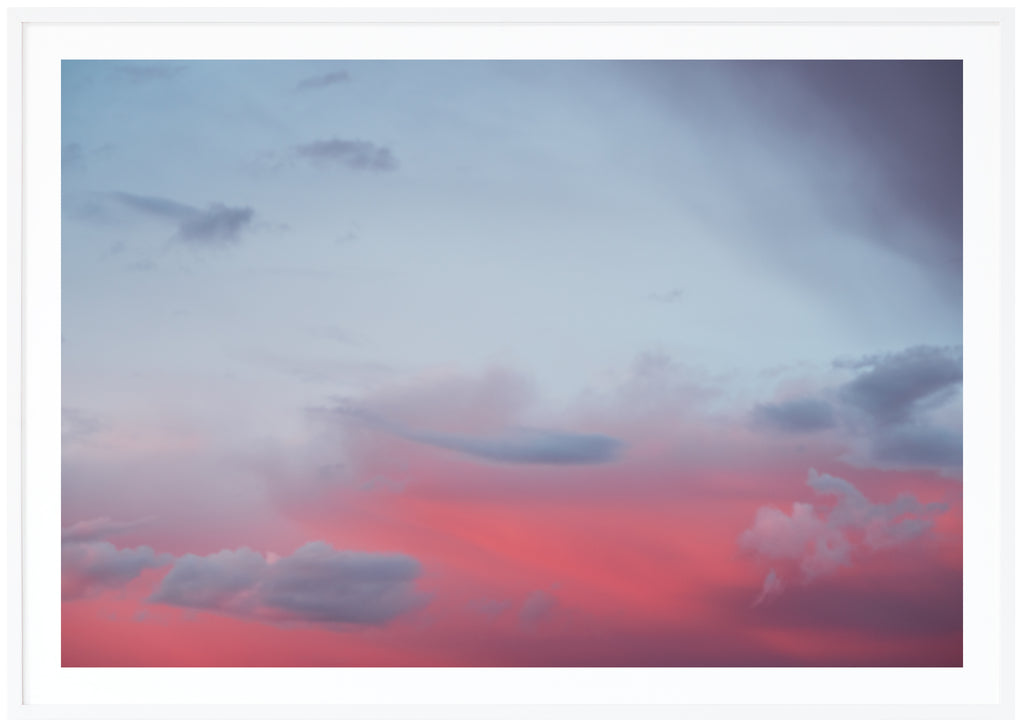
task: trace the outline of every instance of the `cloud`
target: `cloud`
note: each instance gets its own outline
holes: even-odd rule
[[[773,507],[763,507],[758,510],[753,526],[740,535],[739,543],[742,548],[775,561],[792,561],[798,565],[805,582],[843,566],[851,565],[853,557],[859,549],[877,550],[896,546],[918,538],[930,529],[933,516],[944,511],[947,506],[941,503],[922,504],[913,495],[903,494],[888,504],[872,503],[849,481],[810,470],[807,483],[817,494],[834,498],[835,502],[831,508],[818,508],[806,503],[794,503],[789,515]],[[782,581],[776,577],[770,585],[767,578],[761,594],[766,596],[769,589],[777,595],[782,589]]]
[[[756,607],[761,604],[772,600],[780,594],[784,588],[783,582],[776,574],[773,568],[766,576],[761,591],[755,599],[752,605]]]
[[[675,288],[663,293],[655,293],[650,296],[652,300],[659,302],[668,303],[675,302],[681,299],[685,294],[685,290],[681,288]]]
[[[752,417],[754,425],[787,433],[803,433],[819,431],[833,428],[836,422],[831,405],[823,400],[811,398],[801,398],[782,402],[756,405]]]
[[[527,595],[519,612],[519,622],[521,626],[528,628],[534,628],[550,617],[558,602],[554,595],[545,590],[536,590]]]
[[[80,542],[73,541],[62,544],[62,600],[68,600],[91,596],[103,590],[122,587],[139,576],[143,570],[160,567],[170,562],[172,556],[156,553],[148,546],[120,549],[108,542]]]
[[[231,207],[218,203],[209,204],[206,209],[201,209],[163,198],[138,195],[120,192],[113,195],[124,204],[142,213],[172,221],[177,224],[177,239],[183,243],[198,246],[211,246],[224,245],[236,242],[241,232],[251,223],[254,213],[251,207]]]
[[[837,362],[837,367],[868,369],[840,389],[840,396],[844,401],[869,415],[876,423],[886,425],[907,422],[918,409],[932,407],[962,383],[962,347],[943,348],[920,346],[896,354],[868,357],[852,362]]]
[[[951,470],[962,466],[962,434],[957,422],[960,418],[958,399],[961,395],[962,375],[962,347],[933,347],[919,346],[893,354],[869,356],[860,359],[835,361],[835,367],[862,371],[837,391],[847,431],[853,436],[853,451],[846,459],[855,464],[887,468],[935,468]],[[944,418],[945,427],[936,422]]]
[[[618,459],[624,444],[620,439],[597,434],[581,434],[537,429],[517,428],[496,436],[488,437],[448,434],[409,428],[386,420],[370,412],[340,406],[336,411],[341,414],[355,418],[370,426],[383,430],[409,441],[458,452],[479,459],[514,464],[575,465],[602,464]]]
[[[259,596],[263,604],[305,621],[371,624],[387,622],[421,603],[423,598],[412,590],[410,584],[420,573],[420,565],[414,558],[403,555],[338,552],[322,541],[305,545],[288,558],[280,559],[269,567],[259,589]]]
[[[871,443],[870,454],[871,460],[882,466],[905,467],[919,467],[923,466],[955,469],[961,467],[963,462],[963,437],[959,432],[922,425],[901,427],[889,429]]]
[[[414,590],[413,583],[421,571],[418,561],[406,555],[338,551],[324,542],[312,542],[301,547],[290,556],[267,558],[247,548],[229,550],[203,557],[189,554],[180,558],[148,600],[154,602],[199,609],[215,610],[272,622],[311,622],[335,624],[382,624],[421,605],[426,598]]]
[[[344,70],[340,70],[319,75],[308,77],[299,81],[295,88],[298,91],[317,89],[339,84],[347,82],[350,78],[348,73]]]
[[[398,161],[389,148],[360,140],[345,140],[335,138],[315,141],[295,147],[295,153],[300,157],[316,163],[339,164],[356,170],[389,171],[398,168]]]
[[[220,610],[233,610],[238,607],[235,602],[256,585],[268,566],[263,556],[247,548],[242,548],[235,551],[226,550],[206,556],[187,554],[178,558],[173,567],[149,598],[150,602],[170,604],[190,608]]]
[[[145,518],[129,521],[115,521],[107,517],[101,517],[95,519],[78,522],[70,526],[62,528],[61,535],[62,544],[98,541],[105,540],[111,536],[130,531],[144,524],[152,522],[154,518]]]

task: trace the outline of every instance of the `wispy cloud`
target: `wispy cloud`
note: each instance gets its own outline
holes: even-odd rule
[[[661,293],[655,293],[650,295],[651,299],[657,302],[670,303],[681,300],[685,294],[685,290],[681,288],[674,288],[674,289]]]
[[[251,223],[254,213],[251,207],[232,207],[219,203],[210,204],[204,210],[169,199],[118,192],[114,194],[115,198],[125,205],[137,211],[174,222],[177,226],[176,239],[183,243],[196,246],[219,246],[237,242],[241,232]]]
[[[102,517],[90,520],[78,522],[70,526],[62,528],[61,536],[63,544],[81,542],[92,542],[105,540],[112,536],[133,530],[154,520],[153,516],[129,521],[116,521],[106,517]]]
[[[314,163],[339,165],[362,171],[391,171],[397,169],[398,161],[390,148],[361,140],[348,140],[333,138],[314,141],[297,146],[294,151],[298,157]]]
[[[453,451],[479,459],[512,464],[566,465],[587,465],[607,463],[616,460],[625,445],[620,439],[598,434],[582,434],[538,429],[518,428],[490,437],[442,433],[410,428],[384,419],[368,411],[340,406],[336,411],[342,415],[353,418],[369,426],[385,431],[409,441]]]
[[[312,90],[345,83],[350,79],[349,74],[345,70],[340,70],[301,79],[295,86],[295,90],[299,91]]]

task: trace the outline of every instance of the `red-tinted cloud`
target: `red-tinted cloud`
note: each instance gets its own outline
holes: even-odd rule
[[[743,426],[744,417],[711,414],[656,360],[614,394],[589,397],[558,417],[531,409],[527,385],[502,373],[468,380],[450,376],[383,393],[363,404],[417,430],[487,432],[523,425],[602,434],[628,443],[620,459],[581,467],[496,462],[361,426],[322,410],[324,429],[290,460],[267,468],[269,503],[287,537],[236,522],[227,554],[177,560],[176,570],[215,578],[179,578],[165,571],[144,573],[126,585],[124,601],[99,597],[64,605],[64,665],[173,665],[614,666],[957,665],[962,657],[960,481],[934,472],[859,469],[839,460],[844,445],[832,432],[790,441]],[[415,592],[426,596],[416,607],[373,611],[389,618],[347,619],[343,630],[314,615],[336,613],[338,574],[326,565],[339,552],[402,554],[416,563]],[[835,532],[849,545],[843,558],[824,562],[809,581],[797,579],[803,560]],[[812,467],[830,473],[817,478],[824,508],[793,514],[793,503],[820,500],[805,485]],[[299,554],[278,559],[267,551],[288,552],[315,540],[326,555],[312,569]],[[753,531],[756,548],[740,547],[743,532]],[[759,512],[778,513],[774,530]],[[234,561],[252,561],[252,574]],[[293,558],[294,573],[280,565]]]

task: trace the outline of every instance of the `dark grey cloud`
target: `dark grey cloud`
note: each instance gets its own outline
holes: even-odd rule
[[[538,429],[518,428],[498,436],[486,437],[450,434],[413,429],[386,420],[370,412],[346,407],[339,407],[336,412],[410,441],[458,452],[475,458],[510,464],[573,465],[601,464],[617,460],[625,444],[620,439],[598,434],[582,434]]]
[[[258,596],[264,606],[281,611],[294,618],[305,621],[374,624],[387,622],[420,604],[423,598],[412,589],[412,582],[420,575],[421,569],[416,559],[400,554],[380,554],[336,551],[326,543],[314,542],[301,547],[292,556],[278,561],[270,566],[258,589]]]
[[[768,160],[805,173],[815,210],[830,230],[840,230],[895,253],[921,267],[941,292],[958,301],[962,290],[963,76],[960,60],[774,60],[686,61],[620,61],[615,67],[638,88],[647,88],[680,120],[697,131],[714,164],[714,173],[700,175],[700,187],[687,196],[730,194],[723,204],[723,229],[732,227],[750,240],[751,248],[780,265],[818,275],[820,259],[809,256],[796,231],[806,222],[795,215],[783,184],[772,190],[770,180],[758,179],[758,166]]]
[[[201,209],[164,198],[131,194],[120,192],[113,194],[115,198],[127,206],[140,212],[174,222],[177,226],[176,238],[183,243],[198,246],[217,246],[237,242],[240,233],[251,223],[254,213],[251,207],[230,207],[220,203],[209,204],[206,209]]]
[[[247,548],[222,552],[203,557],[188,555],[181,557],[150,597],[149,601],[199,609],[217,610],[273,622],[311,622],[335,624],[383,624],[423,604],[426,597],[415,590],[414,583],[422,571],[418,561],[406,555],[338,551],[324,542],[313,542],[301,547],[288,557],[269,560]]]
[[[149,599],[152,602],[202,609],[226,609],[235,598],[256,584],[267,568],[267,564],[263,556],[247,548],[242,548],[236,551],[227,550],[206,556],[187,554],[178,558],[170,572],[164,578]]]
[[[933,427],[925,424],[896,427],[888,429],[875,438],[871,446],[872,459],[882,465],[911,468],[916,467],[958,468],[963,466],[963,438],[961,432]]]
[[[337,164],[357,170],[380,171],[390,171],[398,168],[398,160],[388,147],[379,146],[367,141],[357,140],[333,139],[315,141],[295,147],[296,155],[311,162],[323,164]]]
[[[905,422],[919,409],[941,401],[944,396],[959,388],[962,381],[962,349],[958,347],[941,348],[920,346],[899,353],[865,358],[854,362],[836,362],[842,366],[866,370],[840,389],[840,396],[847,403],[866,413],[878,423],[886,425]]]
[[[958,60],[846,61],[781,62],[783,71],[791,74],[819,104],[830,110],[840,136],[871,160],[879,183],[867,201],[871,213],[857,212],[865,225],[884,223],[897,214],[908,215],[926,225],[929,233],[911,242],[906,236],[880,236],[883,241],[904,253],[959,276],[962,269],[962,206],[963,84],[962,62]]]
[[[62,544],[81,542],[91,542],[105,540],[112,536],[133,530],[152,521],[155,518],[145,518],[128,521],[116,521],[106,517],[79,522],[67,527],[62,528],[61,534]]]
[[[172,556],[156,553],[148,546],[133,548],[119,549],[109,542],[69,542],[62,545],[61,553],[62,557],[62,600],[68,600],[91,596],[103,590],[121,588],[139,576],[143,570],[160,567],[170,562]]]
[[[299,81],[295,88],[298,91],[318,89],[334,85],[345,83],[350,79],[349,75],[345,70],[341,70],[304,78]]]
[[[923,468],[949,470],[962,467],[962,431],[949,423],[941,425],[935,413],[943,405],[956,399],[962,392],[962,347],[935,347],[919,346],[895,353],[836,361],[835,367],[857,372],[853,379],[837,390],[847,430],[857,442],[852,461],[884,468]]]
[[[752,420],[756,426],[788,433],[805,433],[826,430],[834,427],[836,422],[832,407],[828,402],[813,398],[802,398],[782,402],[757,405],[752,414]]]

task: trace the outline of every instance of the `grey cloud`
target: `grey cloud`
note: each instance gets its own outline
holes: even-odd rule
[[[349,80],[349,74],[342,70],[309,77],[298,82],[295,88],[299,91],[323,88],[329,86],[344,83]]]
[[[179,220],[187,218],[193,215],[197,212],[196,208],[163,198],[119,192],[113,196],[123,203],[141,212],[174,220]]]
[[[761,404],[755,407],[752,418],[755,425],[788,433],[804,433],[824,430],[833,428],[836,422],[831,405],[823,400],[811,398],[801,398],[777,403]]]
[[[841,388],[840,395],[843,400],[863,411],[880,424],[892,424],[906,421],[917,407],[927,406],[962,383],[962,349],[950,347],[942,348],[921,346],[909,349],[900,353],[862,359],[851,363],[839,363],[840,366],[869,369]]]
[[[957,468],[962,466],[963,458],[963,438],[960,432],[936,428],[925,425],[893,428],[882,433],[872,442],[870,451],[872,459],[883,465],[902,467],[924,467]]]
[[[261,555],[247,548],[242,548],[236,551],[225,550],[205,557],[187,554],[178,558],[172,569],[149,598],[151,602],[168,604],[191,608],[208,609],[224,609],[244,591],[254,586],[267,568],[267,563]]]
[[[67,527],[62,528],[61,539],[63,544],[80,542],[101,541],[115,535],[130,531],[142,525],[152,522],[154,518],[145,518],[128,521],[116,521],[106,517],[79,522]]]
[[[895,353],[834,362],[835,367],[858,372],[854,378],[837,391],[848,432],[853,436],[854,452],[847,457],[851,462],[886,468],[929,468],[950,469],[962,466],[962,433],[951,423],[944,427],[936,425],[936,413],[943,404],[954,401],[961,394],[962,376],[962,347],[933,347],[919,346]]]
[[[133,548],[119,549],[109,542],[70,542],[62,545],[61,553],[62,557],[62,600],[68,600],[94,595],[102,590],[120,588],[139,576],[143,570],[160,567],[170,562],[171,555],[158,554],[148,546]]]
[[[339,164],[356,170],[389,171],[398,168],[398,161],[389,148],[360,140],[346,140],[335,138],[315,141],[295,147],[295,153],[301,158],[318,163]]]
[[[222,245],[236,242],[240,233],[249,225],[252,220],[254,213],[251,207],[231,207],[218,203],[209,204],[206,209],[201,209],[163,198],[122,193],[115,193],[114,197],[126,205],[140,212],[172,221],[177,224],[177,239],[183,243],[204,246]]]
[[[294,618],[305,621],[370,624],[384,623],[420,604],[423,598],[412,589],[411,584],[420,573],[419,563],[407,555],[340,552],[321,542],[314,542],[301,547],[292,556],[279,560],[270,566],[258,589],[258,597],[264,606],[282,611]]]
[[[536,429],[519,428],[495,437],[482,437],[441,433],[412,429],[388,421],[370,412],[342,407],[337,412],[355,418],[366,424],[383,430],[407,440],[457,452],[480,459],[512,464],[581,465],[608,463],[618,458],[625,444],[619,439],[597,434],[582,434]]]
[[[232,241],[236,239],[240,231],[252,220],[253,211],[250,207],[232,208],[218,203],[210,205],[207,209],[185,219],[180,223],[179,234],[183,239],[202,242],[211,241]]]
[[[421,570],[418,561],[405,555],[337,551],[324,542],[312,542],[298,549],[290,556],[271,561],[247,548],[204,556],[187,555],[180,558],[148,600],[191,608],[217,610],[273,622],[311,622],[341,624],[378,624],[387,622],[423,603],[426,597],[414,590],[413,585]]]

